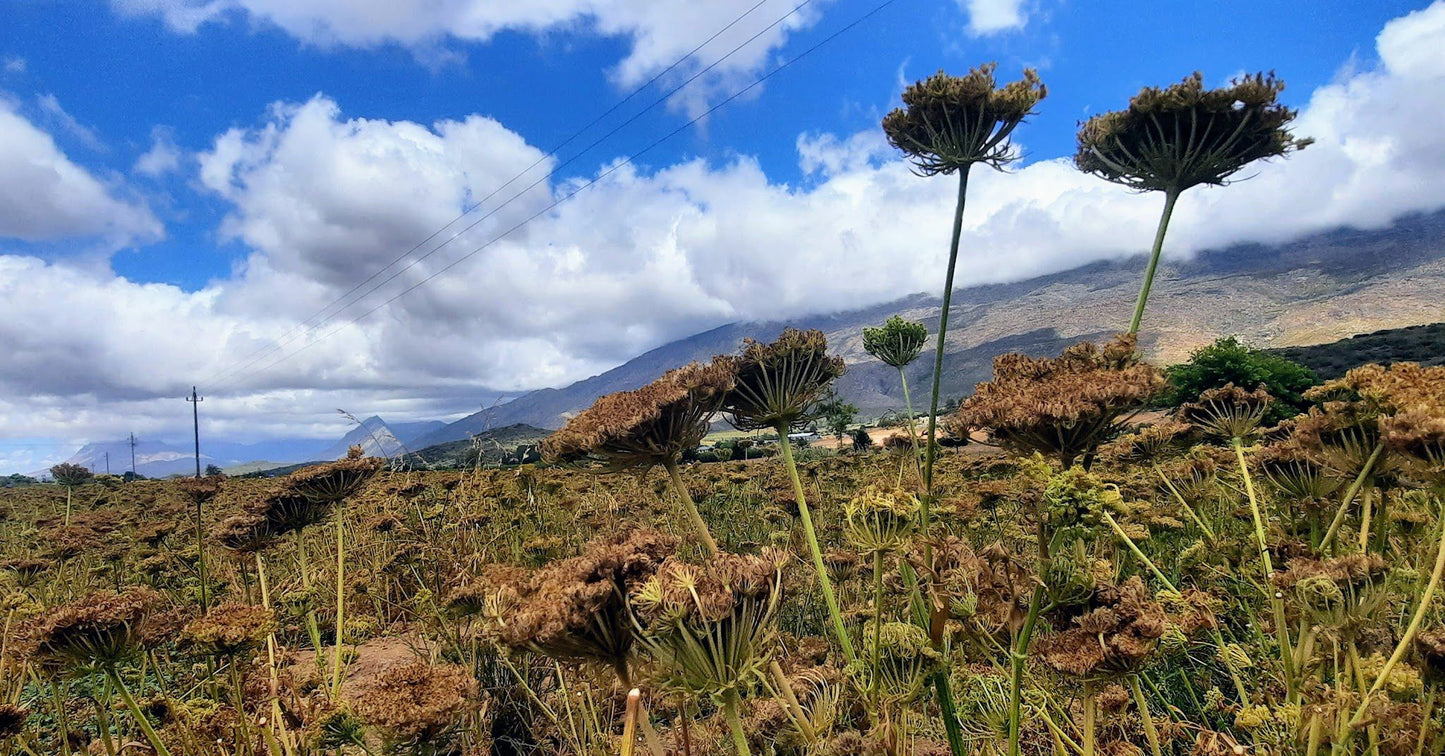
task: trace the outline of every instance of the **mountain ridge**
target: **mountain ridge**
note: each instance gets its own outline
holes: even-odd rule
[[[1322,344],[1359,333],[1445,320],[1436,292],[1445,289],[1445,213],[1411,214],[1382,229],[1341,228],[1277,244],[1243,243],[1160,263],[1140,343],[1149,358],[1162,363],[1184,360],[1189,352],[1225,335],[1238,335],[1261,348]],[[818,328],[828,335],[831,351],[843,357],[850,370],[837,382],[838,393],[868,413],[902,406],[897,373],[868,356],[862,346],[861,330],[896,314],[923,322],[936,334],[941,297],[917,292],[886,304],[780,321],[743,321],[722,325],[654,348],[612,369],[563,387],[536,390],[504,404],[468,415],[418,439],[419,448],[459,440],[486,429],[520,423],[554,429],[603,394],[640,387],[675,366],[735,351],[744,338],[771,340],[785,327]],[[1019,282],[979,285],[955,290],[945,355],[944,396],[960,396],[990,376],[992,357],[1012,350],[1034,355],[1054,354],[1076,340],[1106,338],[1128,322],[1146,260],[1134,257],[1096,262]],[[924,387],[931,381],[932,360],[920,359],[906,371],[912,386]]]

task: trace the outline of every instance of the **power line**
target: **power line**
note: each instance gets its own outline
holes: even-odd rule
[[[273,361],[251,372],[261,373],[274,367],[331,336],[348,326],[356,323],[389,305],[511,234],[609,176],[654,149],[772,77],[893,4],[896,0],[885,0],[869,11],[727,97],[696,117],[634,153],[619,161],[598,175],[552,203],[414,284],[408,287],[389,299]]]
[[[476,221],[456,233],[433,249],[330,314],[325,314],[363,287],[434,239],[448,228],[477,209],[616,111],[762,6],[769,0],[760,0],[751,7],[585,125],[565,139],[524,169],[427,237],[294,327],[276,342],[263,347],[233,367],[208,378],[207,382],[220,381],[236,371],[246,368],[268,354],[281,349],[296,338],[315,330],[340,313],[408,270],[535,187],[548,176],[534,182]],[[784,15],[714,62],[708,65],[555,168],[554,171],[570,164],[723,62],[765,33],[795,14],[813,0],[804,0]]]

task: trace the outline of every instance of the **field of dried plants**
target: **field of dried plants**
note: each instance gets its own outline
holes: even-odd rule
[[[910,87],[883,130],[922,175],[954,175],[960,184],[943,310],[936,332],[897,317],[863,335],[870,355],[898,370],[910,421],[881,450],[799,453],[786,436],[811,422],[844,366],[817,331],[786,330],[778,339],[670,371],[643,388],[603,397],[543,442],[543,464],[457,472],[411,471],[359,454],[272,480],[210,478],[125,483],[62,464],[51,485],[5,490],[0,508],[0,754],[573,754],[789,754],[822,756],[926,754],[1428,756],[1445,752],[1445,596],[1445,368],[1365,366],[1305,393],[1289,412],[1255,380],[1208,387],[1167,415],[1142,415],[1168,389],[1165,371],[1140,359],[1136,340],[1172,208],[1188,188],[1224,184],[1247,164],[1300,149],[1271,75],[1207,91],[1198,77],[1138,95],[1126,110],[1090,119],[1080,132],[1079,168],[1166,200],[1130,329],[1106,344],[1080,343],[1051,358],[1006,355],[956,411],[939,412],[938,368],[925,411],[916,414],[904,371],[935,337],[940,366],[969,169],[1016,160],[1008,136],[1046,93],[1035,74],[999,88],[988,65],[959,78],[940,74]],[[720,418],[742,431],[778,434],[778,454],[746,462],[683,463]],[[989,451],[943,442],[973,436]]]

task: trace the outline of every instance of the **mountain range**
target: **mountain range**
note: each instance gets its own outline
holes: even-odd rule
[[[1220,336],[1236,335],[1255,347],[1276,348],[1324,344],[1367,332],[1445,321],[1445,211],[1408,216],[1381,230],[1340,229],[1279,244],[1242,244],[1161,262],[1143,325],[1141,347],[1156,364],[1174,363]],[[251,470],[288,463],[341,458],[352,444],[385,456],[466,440],[474,435],[516,425],[552,430],[605,394],[640,387],[673,367],[737,350],[744,339],[772,340],[786,327],[820,329],[827,335],[831,351],[844,358],[849,371],[836,383],[837,392],[868,416],[904,406],[897,373],[865,353],[861,331],[896,314],[922,322],[935,333],[942,307],[939,295],[919,293],[885,304],[781,321],[735,322],[657,347],[605,372],[565,387],[536,390],[449,423],[434,421],[389,424],[376,415],[362,421],[341,439],[280,440],[255,444],[202,443],[202,465]],[[1020,282],[958,289],[954,292],[944,363],[943,396],[959,398],[990,377],[992,357],[1009,352],[1048,356],[1079,340],[1105,338],[1125,328],[1146,266],[1141,256],[1096,263]],[[136,471],[149,477],[194,472],[193,446],[142,440],[136,445]],[[123,440],[87,444],[68,461],[102,472],[107,451],[112,472],[129,470],[130,444]],[[923,357],[906,369],[916,409],[921,408],[932,374],[931,341]]]
[[[1363,332],[1445,321],[1445,212],[1407,216],[1385,230],[1340,229],[1276,245],[1242,244],[1161,263],[1144,321],[1141,346],[1151,360],[1164,365],[1186,359],[1190,352],[1224,335],[1237,335],[1255,347],[1276,348],[1328,343]],[[563,388],[539,390],[457,420],[417,440],[421,447],[464,439],[471,434],[518,423],[553,429],[604,394],[640,387],[673,367],[736,351],[744,338],[770,340],[787,326],[825,331],[832,351],[844,358],[849,370],[837,383],[837,392],[868,415],[903,406],[897,373],[864,352],[861,329],[878,325],[894,314],[920,321],[936,333],[942,303],[938,295],[917,294],[883,305],[786,321],[732,323],[658,347],[613,369]],[[1054,354],[1078,340],[1105,338],[1126,328],[1142,277],[1146,259],[1139,256],[1094,264],[1016,283],[969,287],[954,291],[945,353],[943,395],[966,396],[977,382],[990,378],[992,357],[1003,353]],[[933,363],[924,356],[906,370],[917,410],[931,379]]]

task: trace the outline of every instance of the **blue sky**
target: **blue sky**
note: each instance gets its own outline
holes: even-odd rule
[[[467,197],[482,196],[756,2],[731,0],[697,8],[647,0],[562,0],[546,10],[469,0],[331,3],[314,0],[11,0],[0,24],[0,117],[31,145],[21,159],[63,176],[53,198],[21,186],[0,186],[26,214],[0,222],[0,278],[27,293],[0,335],[20,358],[0,386],[0,467],[34,465],[55,455],[24,450],[117,434],[140,414],[147,432],[171,433],[176,420],[153,410],[185,384],[220,374],[238,405],[231,430],[247,436],[242,418],[300,401],[331,408],[337,395],[389,408],[403,419],[455,415],[484,390],[520,390],[568,383],[695,330],[739,318],[784,316],[879,302],[933,287],[941,229],[906,238],[886,227],[886,206],[870,221],[844,209],[852,187],[866,184],[880,207],[894,200],[919,213],[946,205],[947,187],[912,182],[878,135],[877,123],[909,80],[996,59],[1001,80],[1035,66],[1051,90],[1036,117],[1016,134],[1026,158],[1008,193],[973,217],[981,247],[1026,246],[1005,265],[981,266],[973,282],[1022,278],[1138,249],[1108,232],[1147,226],[1148,204],[1063,175],[1078,120],[1123,105],[1141,86],[1173,82],[1198,69],[1214,84],[1242,72],[1273,69],[1290,84],[1284,100],[1316,115],[1350,166],[1321,159],[1282,181],[1340,180],[1362,169],[1345,122],[1367,132],[1369,98],[1401,97],[1406,84],[1440,81],[1427,57],[1445,11],[1423,2],[1209,3],[896,0],[856,27],[571,202],[374,317],[388,326],[357,325],[286,363],[285,374],[226,376],[239,356],[264,348],[457,213]],[[566,164],[497,221],[522,219],[612,163],[686,123],[692,115],[875,8],[879,0],[811,1],[703,79],[587,154],[577,150],[652,101],[699,65],[689,60],[558,154]],[[1180,253],[1223,241],[1274,240],[1336,224],[1380,224],[1402,212],[1439,206],[1433,193],[1382,207],[1367,191],[1279,225],[1264,216],[1223,234],[1208,230],[1208,211],[1181,231]],[[1004,222],[1019,208],[1052,212],[1086,199],[1118,213],[1095,238],[1037,238]],[[805,243],[859,276],[830,290],[781,285],[777,265]],[[797,3],[767,0],[702,53],[709,61],[789,11]],[[335,420],[317,411],[305,420],[272,420],[249,435],[330,435]],[[875,273],[862,259],[917,248],[918,274]],[[457,242],[457,250],[483,245],[503,226],[486,224]],[[756,284],[738,295],[717,284],[719,274]],[[164,377],[99,378],[116,367]],[[450,260],[448,249],[413,272],[432,272]],[[186,336],[220,342],[214,352],[190,347]],[[79,422],[59,410],[78,401],[88,408]],[[424,345],[407,336],[422,328],[439,336]],[[126,402],[124,420],[97,409]],[[74,309],[74,317],[55,317],[46,303]],[[474,300],[512,300],[506,312]]]

